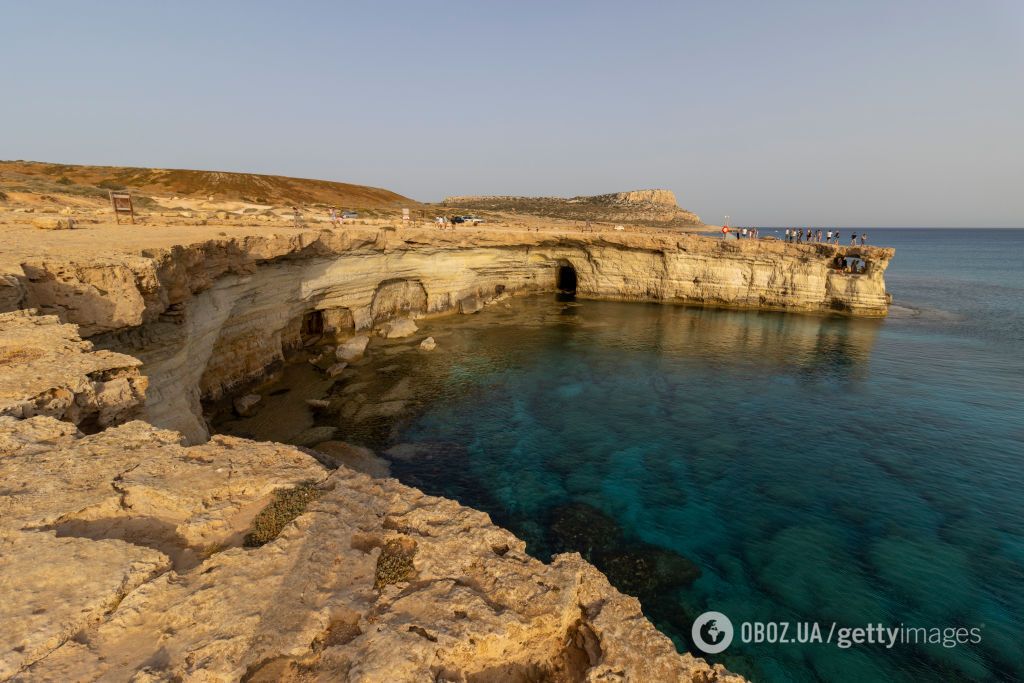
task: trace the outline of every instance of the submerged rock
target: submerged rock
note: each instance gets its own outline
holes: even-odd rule
[[[313,426],[301,432],[291,439],[292,443],[298,446],[311,446],[316,443],[331,440],[337,432],[337,428],[330,426]]]
[[[350,468],[376,478],[386,478],[391,476],[390,465],[386,460],[377,456],[371,449],[339,441],[332,440],[319,443],[313,447],[317,460],[326,466],[335,469],[341,466],[346,466]]]
[[[594,507],[581,503],[573,503],[553,509],[549,533],[552,545],[556,552],[571,551],[578,552],[586,559],[593,561],[596,555],[601,555],[603,550],[621,544],[622,540],[622,531],[617,522]]]
[[[348,362],[339,362],[334,364],[329,367],[325,371],[328,376],[333,378],[341,375],[344,370],[348,367]]]
[[[460,314],[471,314],[476,313],[483,309],[484,305],[480,298],[475,295],[470,295],[459,300],[458,305]]]
[[[596,564],[619,590],[646,600],[655,600],[672,589],[688,586],[701,575],[699,567],[685,557],[666,549],[640,541],[628,541],[616,521],[596,508],[583,503],[572,503],[553,510],[549,534],[550,543],[555,551],[575,551]]]
[[[398,416],[406,410],[408,402],[404,400],[389,400],[376,403],[364,403],[354,415],[355,421],[360,422],[377,418],[390,418]]]
[[[412,378],[406,376],[393,385],[380,396],[381,401],[388,401],[409,400],[414,397],[414,392]]]
[[[381,327],[381,332],[384,337],[389,339],[406,337],[415,333],[419,329],[411,318],[401,318],[396,320],[386,323]]]
[[[256,413],[262,400],[262,396],[255,394],[247,394],[235,399],[233,403],[234,410],[237,415],[241,417],[250,417]]]
[[[636,596],[643,600],[658,600],[672,589],[690,586],[701,574],[699,567],[687,558],[659,547],[648,544],[638,544],[619,551],[607,551],[597,562],[608,577],[610,582],[623,592]]]
[[[420,343],[419,348],[426,351],[431,351],[435,349],[437,345],[433,337],[427,337]]]
[[[359,335],[339,345],[336,350],[335,355],[338,360],[350,363],[362,357],[369,342],[369,337],[365,335]]]
[[[413,462],[417,460],[432,460],[436,458],[452,458],[464,455],[465,448],[462,444],[439,442],[420,442],[416,443],[400,443],[387,449],[384,454],[393,460],[397,460],[405,462]]]

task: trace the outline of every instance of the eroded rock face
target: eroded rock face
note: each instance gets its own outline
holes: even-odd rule
[[[71,537],[59,537],[52,531],[21,533],[6,531],[0,533],[0,585],[5,603],[0,609],[0,680],[7,680],[28,665],[43,658],[73,636],[95,625],[130,592],[168,569],[171,561],[159,551],[117,540],[95,540]]]
[[[0,416],[0,479],[5,483],[0,505],[0,581],[5,599],[0,602],[0,679],[5,679],[100,622],[133,590],[173,567],[183,571],[198,564],[216,549],[238,545],[252,518],[278,488],[324,477],[323,469],[307,456],[292,449],[268,444],[250,450],[247,442],[217,437],[206,445],[188,449],[180,447],[181,435],[159,430],[137,421],[84,437],[71,423],[39,416],[24,420]]]
[[[18,310],[22,307],[22,303],[24,296],[24,291],[23,286],[20,280],[12,275],[6,275],[0,274],[0,313]]]
[[[23,487],[3,499],[0,515],[0,585],[12,589],[0,605],[0,676],[37,680],[277,680],[301,673],[303,680],[402,681],[425,680],[465,681],[488,677],[511,681],[728,681],[740,679],[676,650],[643,616],[637,601],[616,592],[600,573],[575,554],[560,555],[548,566],[526,555],[523,543],[481,513],[385,479],[375,479],[343,466],[330,474],[307,454],[291,447],[218,437],[203,446],[181,447],[180,436],[137,421],[84,438],[68,423],[38,416],[29,420],[0,419],[0,478]],[[275,539],[257,548],[242,547],[238,535],[277,490],[311,482],[320,492]],[[67,594],[65,605],[51,602]]]
[[[454,232],[415,228],[394,231],[355,227],[343,230],[309,230],[221,239],[84,264],[47,259],[24,263],[26,302],[79,324],[105,348],[127,352],[141,359],[150,380],[145,417],[152,423],[182,431],[193,442],[208,436],[199,400],[218,398],[241,383],[259,378],[268,366],[282,361],[287,351],[300,346],[303,319],[318,310],[331,336],[341,342],[396,317],[474,310],[495,296],[554,291],[560,266],[576,273],[576,296],[618,300],[657,301],[743,308],[884,315],[888,306],[883,275],[893,250],[785,243],[771,240],[726,241],[667,230],[644,233],[527,232],[507,230]],[[836,253],[857,253],[868,262],[867,273],[853,275],[838,272],[829,266]]]
[[[0,414],[21,418],[45,415],[79,424],[85,428],[96,429],[124,422],[140,411],[148,381],[139,372],[141,361],[123,354],[93,349],[92,343],[80,340],[76,325],[63,324],[54,316],[37,316],[31,311],[0,313]]]

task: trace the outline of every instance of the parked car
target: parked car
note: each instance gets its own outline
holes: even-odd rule
[[[454,223],[467,223],[475,225],[480,224],[485,222],[484,219],[471,215],[466,215],[462,216],[457,216],[451,220]]]
[[[341,218],[345,219],[358,218],[359,214],[353,211],[343,211],[341,214]]]

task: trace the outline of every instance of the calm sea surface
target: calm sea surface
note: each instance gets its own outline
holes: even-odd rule
[[[477,324],[450,325],[417,374],[435,398],[410,421],[404,422],[378,448],[397,443],[419,443],[429,456],[393,461],[394,473],[407,482],[480,508],[523,538],[539,558],[567,550],[579,551],[604,570],[620,588],[640,597],[646,613],[686,651],[692,618],[708,609],[726,613],[738,636],[724,653],[708,658],[759,681],[1022,680],[1024,670],[1024,230],[871,230],[871,243],[898,249],[886,276],[895,307],[887,320],[858,319],[533,298]],[[980,644],[856,645],[741,643],[741,621],[785,622],[829,625],[980,629]]]

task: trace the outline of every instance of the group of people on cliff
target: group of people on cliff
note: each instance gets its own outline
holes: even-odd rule
[[[785,237],[787,242],[796,243],[826,243],[840,245],[841,235],[839,230],[827,230],[806,228],[806,231],[799,228],[787,228],[785,231]],[[851,233],[850,246],[857,246],[859,237],[859,245],[864,246],[867,241],[867,234],[864,232],[859,233]]]

